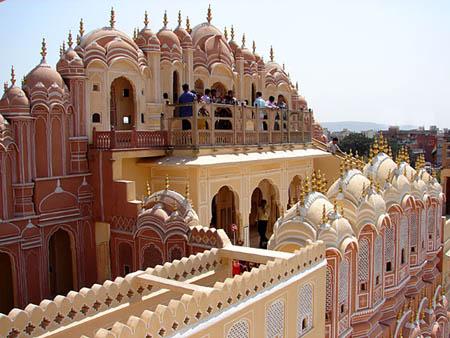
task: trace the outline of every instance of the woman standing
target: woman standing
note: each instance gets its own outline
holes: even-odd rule
[[[269,216],[267,208],[267,204],[266,200],[262,199],[260,203],[260,205],[257,210],[257,219],[258,231],[260,238],[259,247],[262,248],[266,248],[268,239],[267,240],[266,233]]]

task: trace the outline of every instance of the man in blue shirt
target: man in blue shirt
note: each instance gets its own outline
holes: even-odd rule
[[[183,90],[183,94],[181,94],[178,100],[179,105],[180,104],[189,104],[193,103],[196,97],[197,96],[193,93],[189,91],[189,85],[187,84],[183,84],[182,88]],[[192,105],[185,105],[187,106],[183,106],[179,107],[179,116],[182,117],[192,117],[193,115],[193,109]],[[186,120],[182,120],[182,128],[183,130],[187,130],[191,129],[190,121]]]

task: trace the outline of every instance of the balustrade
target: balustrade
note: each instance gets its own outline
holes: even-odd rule
[[[312,110],[302,110],[296,111],[284,109],[261,108],[235,105],[194,103],[189,105],[166,105],[164,111],[161,122],[163,130],[157,131],[118,130],[106,131],[96,131],[94,127],[93,138],[93,147],[99,149],[107,149],[164,148],[168,147],[179,148],[193,148],[223,146],[261,146],[273,144],[299,144],[311,142],[312,132]]]

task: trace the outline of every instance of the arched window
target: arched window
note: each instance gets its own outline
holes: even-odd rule
[[[12,260],[9,254],[0,251],[0,265],[2,268],[2,272],[0,275],[0,313],[7,314],[14,306],[14,298],[13,277]]]
[[[98,113],[93,113],[92,116],[92,123],[101,123],[101,115]]]
[[[312,285],[308,283],[300,287],[298,294],[297,324],[297,337],[301,336],[308,332],[313,326],[313,289]]]
[[[385,271],[388,272],[392,272],[394,267],[393,268],[394,256],[394,231],[393,226],[387,226],[385,232],[385,256],[386,264]]]
[[[160,265],[163,264],[163,256],[161,250],[153,244],[151,244],[145,248],[143,254],[143,264],[142,268],[144,269],[148,268],[152,268],[156,266],[156,265]]]
[[[347,311],[348,303],[348,291],[349,279],[348,275],[349,269],[349,263],[347,258],[346,258],[341,261],[341,262],[339,266],[339,290],[338,295],[339,313],[343,313]]]
[[[279,338],[284,337],[284,330],[285,312],[284,307],[285,309],[284,301],[280,299],[275,301],[269,305],[266,311],[266,338]]]
[[[369,244],[368,239],[364,238],[360,240],[360,249],[358,255],[358,277],[359,289],[359,293],[364,293],[368,292],[369,270]]]
[[[49,270],[50,288],[52,296],[65,294],[74,288],[73,279],[73,272],[74,270],[72,265],[73,261],[72,250],[73,247],[69,233],[63,229],[59,229],[50,237],[49,244]]]
[[[408,236],[408,220],[406,216],[401,216],[400,221],[400,247],[401,251],[400,264],[403,265],[407,263],[408,263],[407,255],[409,251],[408,248],[409,241]]]
[[[411,228],[410,237],[410,252],[414,254],[418,252],[417,247],[418,247],[417,242],[418,237],[417,216],[416,212],[412,209],[409,215],[410,217],[410,230]]]
[[[194,84],[194,88],[197,93],[201,95],[205,94],[204,93],[204,84],[202,80],[201,79],[197,79]]]
[[[183,251],[178,245],[175,245],[169,249],[169,260],[172,261],[176,259],[179,260],[184,256]]]
[[[375,287],[381,284],[383,282],[381,281],[382,275],[382,255],[382,251],[383,239],[381,235],[378,235],[375,241],[374,256],[374,281]]]
[[[127,130],[131,129],[135,123],[136,116],[135,99],[135,94],[131,82],[124,77],[118,77],[111,83],[110,100],[110,124],[114,129],[123,130]]]
[[[326,319],[332,319],[330,318],[329,317],[333,310],[333,273],[331,267],[327,266],[326,277]]]
[[[118,275],[125,275],[132,272],[133,270],[133,257],[132,248],[130,244],[129,243],[121,242],[118,247],[119,259],[119,268]]]
[[[241,319],[234,324],[233,325],[228,331],[227,336],[227,338],[248,338],[250,330],[249,325],[249,321],[245,319]]]

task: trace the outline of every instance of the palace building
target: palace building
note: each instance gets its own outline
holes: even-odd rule
[[[450,337],[447,291],[450,286],[450,234],[442,214],[446,199],[437,180],[426,172],[423,158],[418,158],[414,169],[404,149],[394,159],[382,135],[375,141],[369,158],[327,152],[320,125],[284,66],[276,63],[272,47],[267,62],[256,51],[255,41],[249,50],[244,34],[240,44],[236,43],[234,27],[222,31],[213,25],[210,7],[205,22],[191,28],[187,17],[184,28],[180,12],[176,28],[171,29],[165,13],[162,28],[153,32],[146,12],[143,29],[136,29],[133,37],[117,29],[114,9],[108,26],[86,33],[81,20],[76,40],[69,31],[67,44],[62,44],[56,69],[46,63],[47,47],[43,39],[40,62],[18,85],[13,67],[0,104],[0,337],[229,337]],[[184,83],[199,97],[211,88],[222,99],[178,104]],[[257,223],[263,199],[266,204],[268,249],[262,244]],[[274,108],[253,106],[259,91],[265,100],[272,96],[284,104]]]

